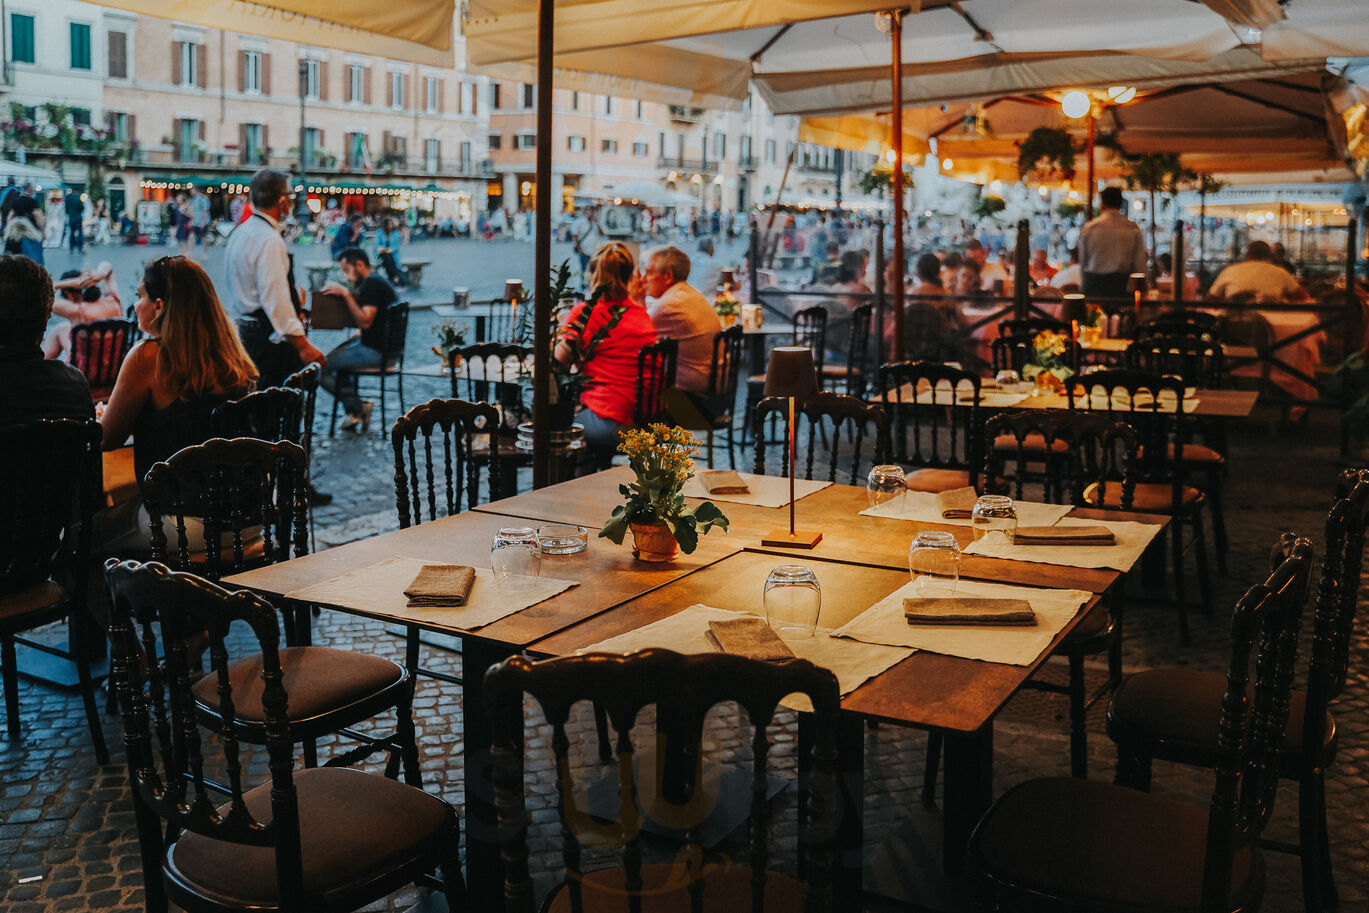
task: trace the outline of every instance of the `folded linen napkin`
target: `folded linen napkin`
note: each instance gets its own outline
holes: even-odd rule
[[[1036,614],[1026,599],[1008,598],[905,598],[903,602],[905,617],[909,624],[946,625],[1036,625]]]
[[[1101,526],[1018,526],[1012,537],[1013,543],[1019,545],[1045,546],[1056,545],[1095,546],[1107,546],[1114,545],[1116,540],[1113,532],[1106,527]]]
[[[698,476],[705,490],[710,494],[720,495],[727,494],[746,494],[750,492],[748,485],[736,471],[728,470],[700,470]]]
[[[778,661],[794,658],[794,653],[773,631],[763,618],[752,616],[733,619],[708,621],[708,633],[711,641],[723,652],[765,661]]]
[[[472,567],[455,565],[424,565],[404,592],[410,607],[459,607],[465,605],[475,578],[475,572]]]
[[[939,492],[936,497],[937,508],[944,519],[971,519],[973,508],[978,498],[976,491],[972,486],[965,487]]]

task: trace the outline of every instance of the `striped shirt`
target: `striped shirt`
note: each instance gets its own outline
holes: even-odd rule
[[[707,392],[712,361],[714,336],[722,329],[720,320],[710,303],[701,293],[685,282],[675,282],[661,297],[649,302],[648,311],[659,338],[670,338],[678,342],[676,385],[686,391],[702,394]]]

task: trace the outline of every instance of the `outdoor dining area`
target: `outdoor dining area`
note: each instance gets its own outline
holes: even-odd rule
[[[1369,476],[1352,399],[1369,391],[1331,369],[1369,348],[1359,223],[1347,217],[1344,262],[1275,299],[1223,284],[1181,218],[1166,239],[1172,272],[1162,276],[1152,236],[1143,264],[1058,285],[1032,279],[1032,225],[1016,223],[1003,281],[965,293],[941,285],[942,260],[908,256],[903,193],[905,101],[930,109],[1000,95],[1055,110],[1057,90],[1122,82],[1161,102],[1177,86],[1267,79],[1350,101],[1315,130],[1233,150],[1218,127],[1194,145],[1203,169],[1236,173],[1364,166],[1363,96],[1326,58],[1369,55],[1369,9],[1317,0],[1137,4],[928,0],[907,10],[842,0],[822,4],[470,1],[463,25],[471,63],[533,78],[547,119],[551,86],[617,84],[660,98],[732,104],[757,86],[782,114],[865,118],[832,133],[891,137],[892,244],[879,231],[866,292],[777,282],[775,219],[759,212],[747,255],[725,278],[742,305],[686,340],[652,330],[641,290],[679,267],[674,247],[637,258],[619,241],[595,249],[582,278],[551,261],[550,200],[538,199],[536,257],[498,299],[431,308],[470,325],[443,330],[431,356],[411,340],[412,301],[387,306],[378,365],[338,369],[313,361],[275,385],[215,395],[198,441],[145,465],[155,424],[121,425],[120,393],[148,331],[157,260],[113,343],[82,342],[80,410],[0,424],[0,658],[7,721],[0,753],[0,908],[12,911],[560,911],[843,910],[1344,911],[1369,908],[1369,641],[1360,612]],[[330,546],[314,489],[340,440],[364,446],[352,486],[385,494],[384,528]],[[431,0],[399,12],[273,0],[267,5],[441,52],[453,4]],[[1095,166],[1091,123],[1086,204],[1115,209],[1116,177]],[[111,517],[137,516],[140,541],[101,539]],[[549,187],[553,150],[537,147],[539,184]]]

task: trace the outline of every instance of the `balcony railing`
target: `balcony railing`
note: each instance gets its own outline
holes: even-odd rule
[[[698,124],[703,123],[704,109],[696,107],[677,105],[669,105],[669,116],[672,121],[681,123]]]
[[[708,172],[716,170],[718,164],[717,160],[697,159],[685,157],[677,157],[665,156],[658,159],[658,168],[670,169],[691,174]]]

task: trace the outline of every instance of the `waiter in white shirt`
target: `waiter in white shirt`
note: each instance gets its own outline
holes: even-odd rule
[[[294,200],[288,173],[270,168],[258,171],[251,180],[249,193],[254,213],[231,232],[225,253],[228,285],[241,310],[237,325],[244,347],[258,367],[260,388],[279,385],[287,376],[310,362],[326,363],[324,354],[308,341],[299,314],[303,304],[292,278],[292,262],[281,232],[281,221],[290,214]]]
[[[1100,192],[1100,215],[1085,225],[1080,234],[1078,248],[1083,282],[1081,291],[1087,296],[1119,298],[1127,296],[1129,275],[1146,272],[1147,254],[1141,228],[1122,214],[1125,203],[1121,188],[1108,187]]]

